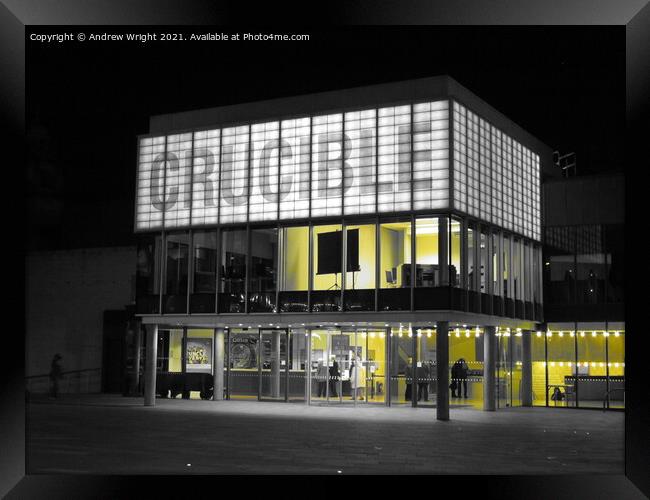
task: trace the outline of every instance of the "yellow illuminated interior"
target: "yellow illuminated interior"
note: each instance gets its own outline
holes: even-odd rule
[[[284,270],[282,277],[281,290],[290,291],[306,291],[308,288],[309,264],[309,227],[292,227],[283,229],[283,261],[282,266]]]

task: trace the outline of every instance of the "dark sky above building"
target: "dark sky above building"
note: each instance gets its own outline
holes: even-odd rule
[[[213,42],[75,42],[51,43],[27,42],[27,107],[29,158],[27,172],[28,248],[35,249],[133,244],[133,206],[136,170],[136,134],[148,133],[148,117],[152,115],[444,74],[448,74],[556,150],[577,153],[578,175],[621,170],[625,118],[625,27],[497,28],[476,27],[368,28],[347,27],[324,31],[304,30],[290,31],[310,34],[310,41],[292,42],[233,41]],[[140,29],[94,28],[95,32],[134,32]],[[220,32],[226,30],[197,27],[184,32]],[[41,28],[32,32],[64,31]]]

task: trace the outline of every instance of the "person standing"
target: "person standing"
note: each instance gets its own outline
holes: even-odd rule
[[[418,393],[417,397],[418,401],[422,400],[427,401],[429,400],[429,394],[428,390],[429,382],[429,369],[428,365],[424,362],[419,363],[416,369],[417,379]]]
[[[352,395],[353,399],[364,400],[363,394],[365,390],[366,384],[366,371],[360,358],[357,356],[355,360],[353,360],[350,373],[350,378],[352,390]]]
[[[413,359],[409,356],[408,362],[405,368],[405,380],[406,384],[405,395],[405,400],[410,402],[414,391],[413,390],[413,376],[412,363]]]
[[[317,374],[316,374],[318,382],[318,397],[327,397],[327,380],[328,368],[323,362],[323,360],[319,360],[318,363]]]
[[[468,366],[466,362],[463,358],[459,358],[454,364],[451,371],[452,383],[450,387],[452,391],[452,397],[462,398],[461,397],[467,398],[467,386]],[[455,394],[455,388],[458,391],[458,395]],[[464,397],[462,394],[464,391]]]
[[[331,363],[329,368],[329,372],[330,380],[329,379],[330,387],[330,396],[334,397],[338,397],[338,393],[336,388],[340,375],[339,366],[334,356],[332,356]]]
[[[49,375],[50,380],[51,384],[51,398],[57,398],[59,393],[59,381],[62,377],[62,368],[59,362],[62,359],[61,355],[57,353],[53,358]]]

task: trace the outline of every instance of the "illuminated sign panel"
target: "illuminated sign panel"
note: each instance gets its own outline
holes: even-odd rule
[[[453,167],[454,183],[454,207],[480,219],[539,241],[541,236],[540,185],[540,160],[539,156],[462,105],[454,101],[453,125],[454,135],[454,163]]]
[[[453,208],[505,228],[539,240],[539,157],[463,106],[454,101],[452,111],[448,100],[435,101],[353,111],[143,138],[139,140],[135,230],[146,231],[208,225],[300,219],[315,217],[400,212]],[[453,126],[454,163],[450,164],[450,118]]]

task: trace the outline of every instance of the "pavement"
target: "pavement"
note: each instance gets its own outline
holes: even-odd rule
[[[435,409],[402,407],[307,406],[300,403],[158,399],[154,407],[144,407],[142,399],[110,395],[87,395],[56,400],[33,398],[27,406],[27,474],[34,474],[336,474],[624,474],[624,413],[588,410],[541,408],[509,408],[488,412],[467,408],[452,409],[448,422],[436,421]]]

